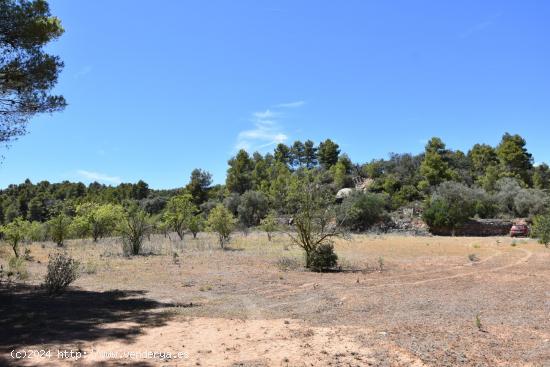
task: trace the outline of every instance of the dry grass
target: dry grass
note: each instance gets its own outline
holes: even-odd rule
[[[145,292],[144,296],[162,305],[150,311],[164,316],[162,326],[141,326],[129,345],[118,338],[80,336],[73,341],[86,350],[92,345],[119,350],[137,347],[152,350],[173,349],[186,351],[190,357],[178,365],[241,366],[288,365],[370,365],[489,366],[543,366],[550,358],[550,287],[550,251],[530,240],[515,241],[516,247],[509,238],[459,238],[354,235],[349,241],[337,241],[335,247],[343,268],[339,273],[315,274],[295,267],[281,271],[280,258],[302,260],[302,252],[283,235],[277,235],[270,243],[264,234],[235,235],[228,250],[220,250],[213,236],[201,233],[196,241],[189,236],[181,243],[158,235],[144,245],[145,256],[123,258],[120,243],[115,239],[107,239],[98,243],[82,240],[68,242],[68,251],[83,264],[83,273],[74,285],[79,289],[99,293],[116,290]],[[43,278],[49,253],[57,250],[53,244],[31,244],[30,248],[34,261],[28,264],[29,284],[39,284]],[[140,320],[129,323],[104,323],[105,328],[136,328]],[[483,333],[476,324],[479,315],[483,323]],[[5,263],[8,254],[3,249],[1,262]],[[469,261],[469,255],[474,253],[479,261]],[[155,366],[163,361],[144,361]]]

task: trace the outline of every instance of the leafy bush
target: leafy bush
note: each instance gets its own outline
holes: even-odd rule
[[[58,295],[64,292],[67,287],[78,278],[79,263],[68,255],[60,252],[49,256],[49,260],[44,285],[50,295]]]
[[[123,217],[118,227],[118,232],[121,234],[123,242],[123,252],[126,256],[137,255],[141,252],[143,241],[150,229],[150,222],[147,214],[136,205],[126,208],[126,209]]]
[[[230,236],[235,227],[235,219],[229,210],[224,206],[224,205],[220,204],[213,209],[212,209],[208,217],[207,223],[210,230],[217,233],[219,241],[221,248],[224,248],[225,244],[229,242]]]
[[[205,221],[202,215],[194,215],[194,216],[190,218],[187,224],[189,231],[193,234],[193,238],[196,238],[197,234],[204,229],[205,225]]]
[[[233,192],[227,196],[223,201],[224,206],[233,214],[231,215],[237,216],[238,214],[238,208],[240,204],[240,200],[241,196],[237,193]]]
[[[255,191],[246,191],[240,198],[240,202],[237,209],[238,213],[239,222],[243,225],[247,227],[255,226],[259,224],[261,220],[265,217],[269,209],[268,205],[269,205],[267,196],[261,192]]]
[[[76,207],[76,215],[71,226],[72,231],[79,237],[91,236],[94,242],[96,242],[100,239],[113,233],[119,220],[123,214],[123,210],[120,205],[91,203],[84,203]]]
[[[47,238],[47,230],[46,226],[42,223],[35,221],[34,221],[29,224],[27,236],[28,241],[38,242],[45,241]]]
[[[318,246],[310,255],[310,268],[315,271],[323,272],[333,268],[337,265],[338,256],[334,252],[334,246],[330,243],[323,243]]]
[[[447,227],[453,230],[475,215],[476,205],[476,196],[474,190],[461,183],[448,181],[440,184],[432,196],[426,203],[423,215],[425,222],[431,227]]]
[[[0,231],[6,241],[11,247],[15,257],[20,257],[19,246],[22,241],[27,237],[29,230],[29,223],[22,218],[18,217],[11,222],[5,225],[0,227]]]
[[[543,244],[548,248],[550,245],[550,213],[545,213],[547,214],[537,216],[535,217],[532,229],[532,237],[538,238],[539,242]]]
[[[26,268],[25,258],[21,257],[14,256],[9,259],[8,264],[8,275],[15,276],[17,279],[22,280],[28,278],[28,272]]]
[[[275,232],[277,228],[278,225],[276,215],[274,211],[272,211],[268,213],[268,214],[265,218],[261,220],[260,227],[262,230],[266,232],[268,239],[268,241],[271,241],[273,232]]]
[[[193,197],[189,194],[182,194],[172,197],[168,202],[167,209],[164,215],[164,220],[170,227],[170,228],[176,232],[181,240],[183,240],[187,224],[192,216],[197,212],[197,209],[193,202]]]
[[[520,217],[524,217],[535,216],[544,213],[549,207],[549,198],[547,194],[542,190],[530,189],[522,189],[516,196],[514,199],[515,214]]]
[[[293,225],[296,233],[288,233],[293,243],[305,250],[306,268],[313,269],[313,259],[318,248],[324,245],[330,245],[333,239],[344,235],[340,221],[336,221],[336,213],[332,204],[334,200],[332,193],[321,186],[310,177],[306,177],[292,189],[290,196],[297,208],[293,218]]]
[[[538,215],[543,213],[550,208],[550,197],[544,191],[535,189],[529,189],[523,188],[521,182],[514,178],[505,177],[499,180],[496,184],[495,200],[500,212],[510,217],[526,217]]]
[[[68,236],[71,223],[71,218],[70,218],[64,214],[60,214],[47,222],[49,237],[60,247],[64,246],[64,241]]]
[[[387,195],[358,191],[354,191],[351,195],[344,199],[339,209],[338,219],[342,222],[344,226],[352,230],[363,230],[367,229],[377,222],[382,219],[385,213],[385,209],[388,202]]]

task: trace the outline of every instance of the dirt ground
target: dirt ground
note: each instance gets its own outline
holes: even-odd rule
[[[289,246],[289,240],[281,233],[271,243],[259,232],[235,236],[229,250],[218,249],[212,236],[201,234],[197,240],[187,236],[182,243],[158,236],[146,243],[146,255],[128,259],[120,256],[120,244],[113,238],[95,244],[90,241],[69,241],[67,250],[81,262],[82,274],[67,293],[57,298],[49,298],[39,286],[45,274],[48,254],[58,250],[51,243],[29,245],[33,259],[26,265],[30,276],[24,283],[0,288],[0,365],[29,366],[435,366],[550,366],[550,251],[532,240],[501,237],[477,238],[420,237],[359,235],[335,244],[343,271],[323,274],[307,272],[295,264],[303,258],[299,248]],[[21,356],[37,350],[52,353],[38,357],[14,359],[11,355],[14,350]],[[6,267],[9,250],[3,245],[0,263]],[[72,357],[58,354],[73,351]]]

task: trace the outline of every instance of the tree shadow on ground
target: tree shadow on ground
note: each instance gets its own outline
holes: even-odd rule
[[[124,291],[118,290],[102,292],[88,291],[74,288],[55,298],[49,297],[43,289],[35,286],[18,285],[12,288],[0,287],[0,352],[7,352],[19,347],[34,345],[59,345],[97,340],[101,339],[105,340],[114,339],[129,343],[140,334],[143,328],[164,326],[170,317],[167,312],[162,312],[162,308],[174,306],[171,304],[163,303],[143,297],[145,291]],[[122,327],[118,325],[114,327],[105,327],[112,323],[131,323],[132,326]]]

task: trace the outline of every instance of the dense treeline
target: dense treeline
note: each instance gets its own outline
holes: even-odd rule
[[[167,218],[166,213],[177,210],[169,199],[186,194],[194,208],[192,212],[206,215],[221,202],[237,219],[242,227],[257,226],[270,211],[277,215],[292,215],[296,210],[291,194],[307,176],[334,194],[339,190],[362,182],[366,188],[347,198],[342,206],[349,209],[348,218],[356,218],[350,226],[356,229],[366,229],[386,212],[414,203],[425,203],[428,212],[427,221],[442,225],[460,221],[465,217],[529,216],[537,214],[546,209],[548,198],[546,192],[550,187],[550,170],[547,164],[534,165],[532,155],[526,150],[526,142],[521,136],[505,134],[497,147],[477,143],[467,152],[448,149],[440,138],[431,138],[422,154],[391,154],[388,159],[381,159],[362,164],[354,163],[330,138],[316,146],[311,140],[295,142],[291,145],[279,144],[272,153],[262,154],[256,152],[251,155],[243,149],[229,160],[225,185],[213,185],[210,173],[199,169],[193,170],[188,184],[181,189],[167,190],[151,190],[143,180],[135,184],[124,183],[115,187],[94,183],[88,185],[66,182],[52,184],[46,181],[33,184],[29,180],[19,185],[11,185],[0,192],[0,223],[9,223],[19,217],[31,222],[45,222],[61,213],[74,218],[81,204],[90,203],[123,205],[136,204],[149,214]],[[461,218],[447,218],[452,205],[462,205]]]

